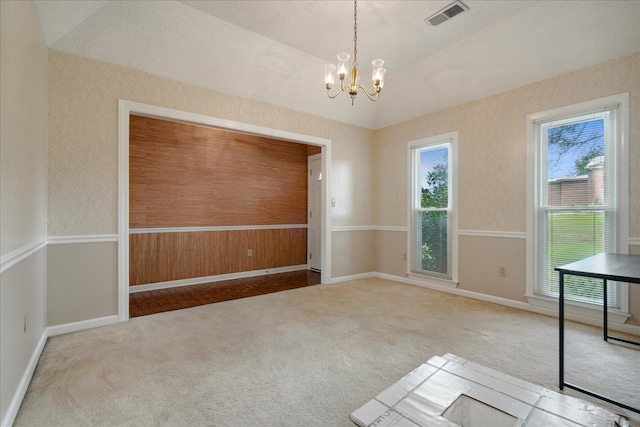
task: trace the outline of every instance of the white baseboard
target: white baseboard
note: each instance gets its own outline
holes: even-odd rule
[[[524,302],[494,296],[461,289],[435,285],[417,281],[408,278],[376,272],[371,277],[375,277],[408,284],[465,297],[527,311],[552,317],[558,317],[558,311]],[[594,326],[602,326],[602,319],[590,317],[572,313],[565,313],[566,319]],[[640,326],[614,323],[608,322],[609,329],[634,335],[640,336]]]
[[[369,273],[364,273],[353,275],[336,277],[331,279],[331,284],[334,284],[348,281],[362,279],[375,277],[379,277],[379,273],[373,272],[367,272]]]
[[[46,333],[48,337],[89,329],[118,323],[119,320],[117,315],[111,315],[113,316],[108,316],[70,323],[53,326],[46,327]]]
[[[41,336],[36,346],[22,377],[15,393],[7,410],[1,425],[3,427],[10,427],[14,422],[29,385],[47,340],[48,337],[46,329]]]
[[[305,270],[309,268],[307,264],[298,265],[283,267],[234,273],[185,279],[147,284],[130,286],[129,293],[134,293],[146,291],[193,285],[222,281],[281,273]]]

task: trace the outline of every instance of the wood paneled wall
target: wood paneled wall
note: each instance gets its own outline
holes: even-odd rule
[[[306,264],[306,253],[307,231],[305,227],[298,229],[269,229],[229,231],[130,234],[130,285],[136,285],[199,277]],[[248,256],[248,249],[252,250],[252,256]]]
[[[228,226],[305,225],[303,228],[286,228],[220,231],[147,233],[130,234],[130,286],[240,272],[306,264],[307,220],[307,156],[318,151],[305,145],[200,126],[132,115],[130,119],[130,162],[129,191],[130,228],[156,228]],[[246,254],[251,248],[253,256]]]
[[[297,224],[306,224],[307,188],[307,145],[242,134],[229,131],[132,115],[130,119],[130,228]]]
[[[307,156],[311,156],[317,154],[321,154],[322,150],[320,146],[308,145],[307,146]]]

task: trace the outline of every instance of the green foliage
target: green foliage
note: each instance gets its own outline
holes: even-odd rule
[[[426,177],[427,187],[422,187],[422,191],[421,206],[424,208],[446,208],[448,205],[448,168],[446,164],[436,164],[432,171],[428,172]]]
[[[587,153],[583,156],[575,161],[575,175],[584,175],[588,174],[587,165],[595,158],[602,155],[602,149],[598,147],[591,147]]]
[[[605,251],[604,236],[604,214],[601,210],[591,212],[577,212],[571,213],[565,212],[549,213],[548,222],[552,238],[549,242],[549,269],[548,273],[550,289],[553,292],[559,292],[559,275],[554,269],[555,267],[579,260]],[[567,298],[601,299],[603,287],[601,280],[581,277],[565,276],[565,290]]]
[[[421,220],[422,239],[421,243],[422,257],[422,270],[435,272],[443,274],[447,274],[447,213],[443,211],[438,211],[434,212],[423,212]],[[421,188],[421,207],[426,208],[448,208],[448,165],[445,163],[435,165],[432,171],[428,172],[426,176],[426,182],[427,186]]]
[[[421,270],[443,274],[447,274],[448,270],[448,238],[447,215],[447,211],[433,211],[431,212],[423,212],[421,218],[421,250],[422,248]]]
[[[422,252],[422,260],[423,268],[431,266],[433,262],[433,258],[432,251],[429,247],[427,243],[423,243],[422,248],[421,246]]]

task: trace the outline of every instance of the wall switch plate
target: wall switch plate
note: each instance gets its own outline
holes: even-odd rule
[[[252,249],[248,249],[247,254],[250,258],[253,254],[253,253]]]

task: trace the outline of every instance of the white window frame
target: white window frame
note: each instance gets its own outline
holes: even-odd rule
[[[581,114],[585,114],[617,105],[617,114],[618,156],[621,160],[618,163],[619,184],[616,195],[618,199],[616,243],[616,253],[627,254],[629,247],[629,205],[628,194],[629,166],[628,157],[629,113],[629,94],[625,93],[528,115],[526,120],[528,149],[527,160],[527,234],[526,297],[530,304],[557,310],[558,298],[536,294],[534,281],[536,264],[535,241],[536,237],[540,188],[540,157],[538,153],[538,143],[535,131],[537,122],[560,119]],[[627,283],[618,283],[618,300],[620,308],[618,310],[608,309],[611,322],[623,324],[629,317],[629,292]],[[565,306],[568,313],[593,319],[602,319],[602,305],[565,300]]]
[[[457,176],[458,131],[408,142],[408,203],[408,213],[409,235],[407,241],[407,250],[408,258],[407,273],[410,279],[418,283],[434,286],[453,288],[458,286],[458,215]],[[414,212],[420,201],[420,188],[415,177],[419,170],[419,161],[416,154],[421,148],[432,147],[449,144],[448,186],[449,194],[449,203],[448,222],[450,222],[450,233],[448,237],[451,250],[451,278],[447,279],[418,272],[412,270],[412,263],[422,252],[416,248],[417,242],[417,225],[414,220]]]

